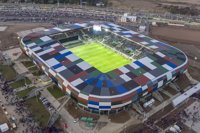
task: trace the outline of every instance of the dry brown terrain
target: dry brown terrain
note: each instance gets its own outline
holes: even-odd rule
[[[109,115],[109,119],[111,119],[111,122],[118,123],[125,123],[126,122],[131,118],[128,112],[124,111],[121,112],[117,114],[113,114]]]
[[[200,39],[199,34],[200,36],[200,30],[191,29],[184,27],[167,26],[162,26],[164,27],[153,27],[151,28],[151,32],[153,36],[156,36],[162,39],[171,41],[172,42],[186,43],[193,44],[199,46],[198,44],[200,43]]]
[[[152,133],[153,132],[150,128],[145,125],[141,123],[139,124],[133,125],[123,129],[120,133]]]
[[[16,32],[27,30],[34,29],[32,28],[45,27],[51,27],[51,24],[9,24],[9,25],[7,24],[3,25],[5,24],[1,24],[1,26],[8,26],[8,28],[4,31],[0,31],[0,42],[1,40],[0,46],[0,50],[4,50],[9,48],[10,47],[14,47],[19,45],[19,39],[18,41]]]
[[[163,10],[163,11],[165,10],[159,7],[158,8],[158,4],[152,0],[110,0],[111,3],[112,1],[112,7],[117,8],[127,9],[132,10],[132,9],[137,10],[147,10],[154,11],[159,10],[159,11]]]
[[[100,119],[99,118],[99,115],[90,113],[86,111],[84,111],[78,108],[72,100],[69,100],[68,104],[66,105],[65,106],[66,109],[73,118],[75,119],[83,117],[91,117],[95,119],[96,120]]]
[[[141,10],[157,12],[165,12],[167,11],[158,5],[161,4],[165,4],[178,5],[195,6],[193,5],[198,6],[200,6],[200,0],[110,0],[111,3],[112,1],[112,7],[119,8],[127,9],[131,10],[132,9],[137,10]]]
[[[176,3],[180,3],[191,4],[198,4],[199,5],[200,4],[200,0],[159,0],[157,1],[164,2]]]

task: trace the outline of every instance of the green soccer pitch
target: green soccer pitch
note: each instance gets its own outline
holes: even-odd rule
[[[100,71],[104,73],[108,72],[115,69],[123,66],[132,62],[128,59],[110,49],[105,47],[101,44],[98,42],[89,42],[89,43],[69,49],[72,52],[76,55],[81,58],[88,63]]]

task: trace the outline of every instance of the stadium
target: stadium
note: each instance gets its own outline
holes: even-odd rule
[[[21,47],[23,50],[33,61],[47,75],[62,89],[63,93],[67,94],[76,101],[78,106],[83,109],[94,113],[105,114],[115,113],[130,108],[133,104],[141,99],[146,99],[143,102],[150,100],[152,96],[152,92],[156,92],[163,86],[169,83],[187,70],[187,66],[188,60],[186,55],[178,49],[165,43],[159,41],[109,22],[103,22],[91,21],[89,22],[77,23],[70,25],[64,25],[29,34],[21,39]]]

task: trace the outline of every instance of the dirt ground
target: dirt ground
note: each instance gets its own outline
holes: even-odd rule
[[[180,75],[176,81],[176,84],[181,88],[179,89],[184,89],[191,85],[191,82],[190,81],[185,74],[181,75]]]
[[[140,9],[143,10],[141,9],[150,10],[157,8],[156,9],[158,8],[156,3],[154,2],[152,1],[154,0],[109,0],[112,2],[112,6],[115,7],[124,8],[122,9],[127,9],[127,7],[131,9]],[[161,9],[160,7],[159,9]]]
[[[109,119],[111,119],[111,122],[116,123],[125,123],[126,122],[131,118],[129,114],[127,113],[129,112],[124,111],[117,114],[114,114],[109,116]]]
[[[65,105],[66,110],[68,111],[71,116],[75,119],[83,117],[91,117],[95,119],[96,120],[100,119],[99,118],[99,115],[94,114],[90,113],[89,113],[78,108],[72,100],[70,100],[67,105]]]
[[[125,9],[129,8],[127,9],[133,10],[131,9],[138,10],[150,11],[157,12],[166,12],[166,10],[158,5],[163,4],[179,5],[183,4],[188,6],[192,6],[196,5],[195,6],[199,5],[200,7],[200,0],[110,0],[108,1],[112,2],[112,7]]]
[[[200,41],[200,36],[199,38],[200,33],[200,29],[195,29],[184,27],[167,26],[161,26],[159,27],[152,27],[151,30],[152,35],[158,37],[162,39],[172,41],[170,42],[175,42],[184,43],[188,44],[188,43],[192,45],[198,45],[196,46],[200,47],[199,43]]]
[[[200,72],[200,69],[195,67],[190,66],[188,70],[190,74],[191,74],[193,78],[199,81],[200,81],[200,74],[199,76]]]
[[[153,130],[148,127],[145,125],[141,123],[142,124],[139,124],[127,127],[127,128],[120,132],[121,133],[153,133]]]
[[[157,1],[164,2],[175,3],[179,3],[192,4],[200,4],[200,0],[159,0]]]
[[[151,27],[150,34],[150,36],[157,39],[168,43],[178,48],[184,52],[185,52],[189,59],[189,66],[188,70],[192,77],[200,81],[200,41],[200,29],[198,28],[181,27],[167,26],[160,26],[158,27]],[[195,60],[195,57],[197,57],[197,60]]]
[[[41,27],[45,27],[47,28],[53,26],[50,24],[0,24],[2,26],[7,26],[7,29],[4,31],[0,31],[0,42],[1,40],[0,46],[0,50],[4,50],[12,47],[16,47],[19,46],[19,39],[18,41],[16,32],[22,31],[25,30],[29,30],[35,28]]]

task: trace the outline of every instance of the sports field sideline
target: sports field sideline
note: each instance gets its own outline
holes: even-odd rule
[[[131,60],[127,59],[121,55],[108,48],[105,47],[98,42],[89,42],[84,45],[83,45],[69,49],[71,51],[76,55],[78,56],[94,67],[98,69],[100,71],[104,73],[108,72],[112,70],[123,66],[127,64],[131,63]]]

